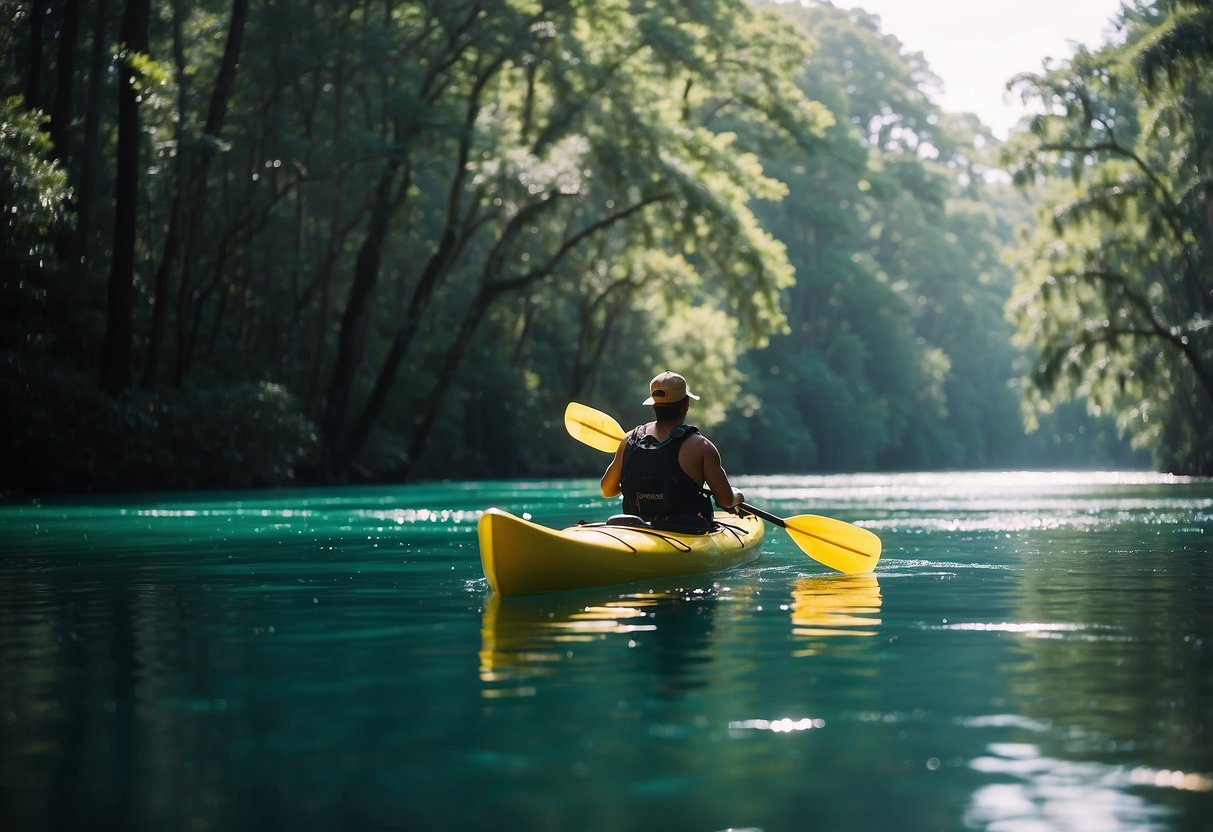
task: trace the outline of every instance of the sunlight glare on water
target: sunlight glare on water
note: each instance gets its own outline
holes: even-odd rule
[[[879,515],[859,523],[874,530],[939,529],[950,531],[1016,531],[1041,528],[1086,527],[1118,520],[1145,521],[1168,524],[1190,517],[1205,524],[1213,520],[1213,501],[1205,497],[1192,498],[1181,492],[1167,497],[1162,492],[1196,484],[1191,478],[1145,472],[1026,472],[940,473],[763,478],[764,485],[752,498],[825,506],[838,513],[854,506],[880,505]]]

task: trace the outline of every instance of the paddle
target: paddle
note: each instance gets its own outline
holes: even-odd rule
[[[867,573],[874,570],[880,558],[882,546],[880,539],[871,531],[836,519],[815,515],[799,515],[784,519],[746,503],[738,507],[784,529],[801,550],[817,561],[835,570],[849,574]],[[624,431],[617,421],[607,414],[576,402],[572,402],[566,407],[565,426],[571,437],[601,452],[614,453],[624,436]]]

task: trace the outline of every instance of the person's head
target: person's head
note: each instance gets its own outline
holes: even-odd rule
[[[677,373],[666,371],[655,376],[650,383],[650,395],[642,404],[653,406],[656,417],[659,421],[673,421],[685,417],[692,399],[696,400],[700,397],[691,392],[684,377]]]

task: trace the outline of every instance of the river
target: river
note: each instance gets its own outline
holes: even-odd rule
[[[751,503],[781,515],[823,514],[869,527],[884,540],[884,557],[872,576],[832,575],[771,525],[759,560],[722,574],[512,599],[493,597],[481,572],[475,534],[478,512],[494,504],[557,527],[609,511],[589,480],[444,483],[372,488],[9,501],[0,504],[0,826],[7,830],[72,829],[177,830],[298,829],[759,830],[1205,830],[1213,813],[1213,482],[1142,473],[1009,473],[738,478]]]

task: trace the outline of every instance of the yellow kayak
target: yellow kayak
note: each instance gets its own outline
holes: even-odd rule
[[[716,513],[717,529],[703,534],[672,532],[642,527],[602,523],[582,524],[557,531],[493,508],[486,510],[477,525],[483,571],[493,590],[503,597],[719,571],[755,559],[765,531],[763,521],[755,516],[740,517],[726,513]]]

